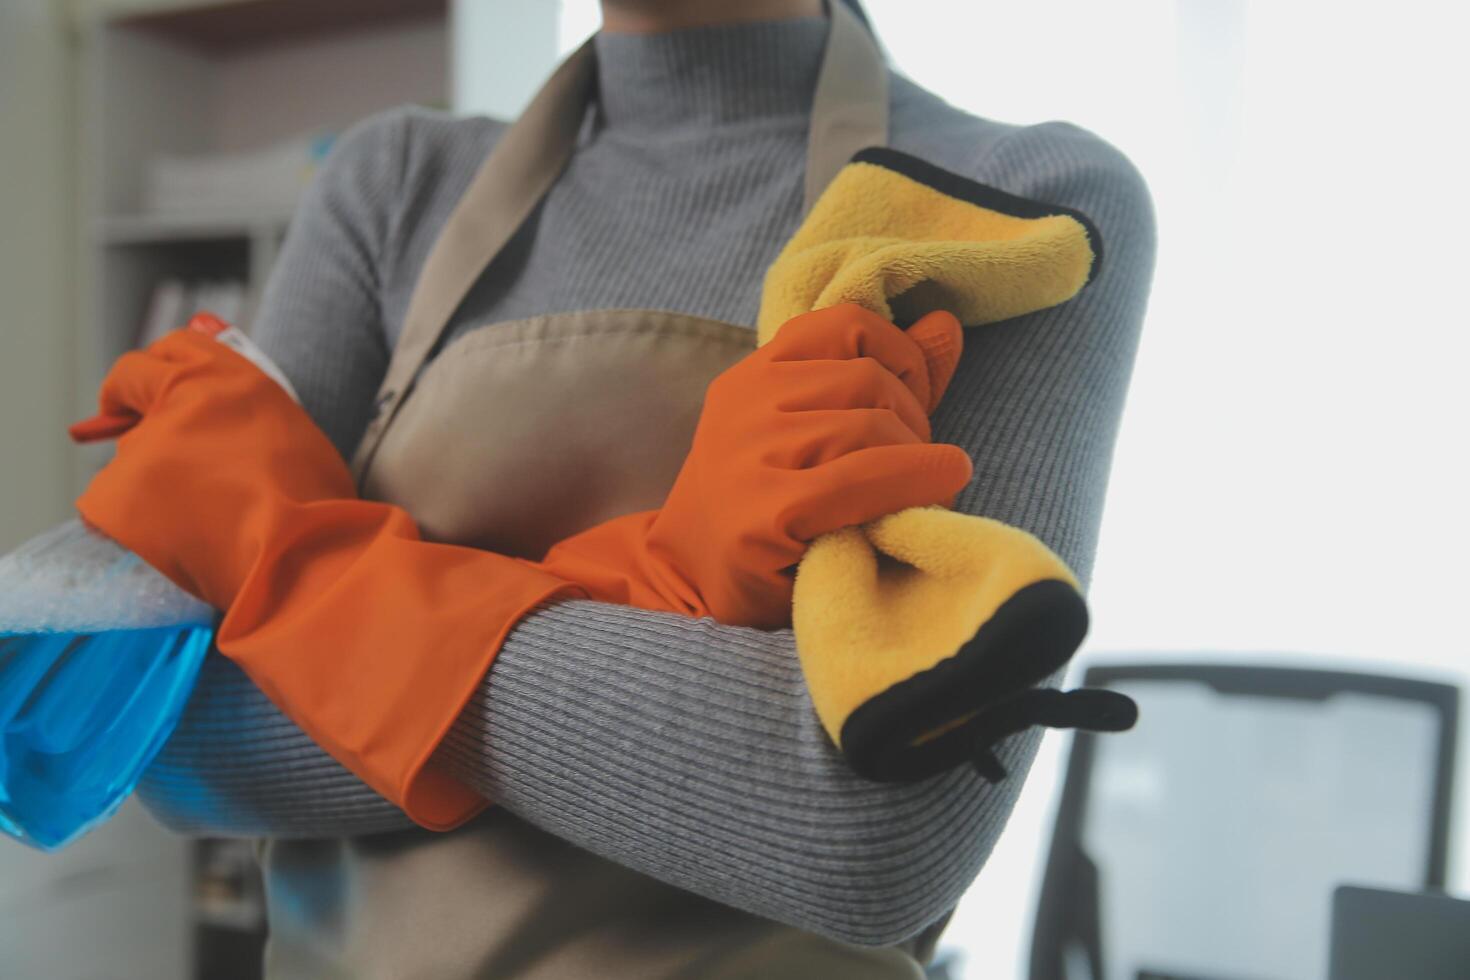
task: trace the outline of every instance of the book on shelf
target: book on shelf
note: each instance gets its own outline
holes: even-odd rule
[[[245,283],[235,280],[205,281],[197,284],[190,314],[195,312],[206,311],[233,325],[244,327],[243,318],[245,302]]]
[[[155,286],[138,333],[137,346],[144,347],[173,330],[185,325],[195,312],[207,311],[232,324],[244,326],[246,286],[239,280],[214,280],[188,281],[175,278],[160,279]]]
[[[147,162],[144,179],[143,210],[150,213],[176,215],[205,215],[251,213],[290,213],[333,143],[333,135],[325,132],[308,134],[267,147],[241,151],[218,152],[184,155],[159,153]]]
[[[137,347],[145,347],[176,327],[183,324],[188,314],[185,308],[189,300],[186,284],[178,279],[163,279],[156,284],[140,328],[137,343]]]

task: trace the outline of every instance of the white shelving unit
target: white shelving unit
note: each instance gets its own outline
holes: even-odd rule
[[[289,209],[244,213],[222,210],[158,213],[144,209],[146,171],[151,156],[250,151],[309,134],[339,131],[373,112],[404,103],[449,105],[451,0],[70,0],[68,11],[75,40],[77,145],[77,389],[81,400],[75,418],[92,408],[97,384],[108,364],[136,344],[155,286],[164,279],[241,281],[250,299],[258,299],[291,219]],[[98,829],[68,861],[84,861],[87,855],[150,854],[146,868],[111,872],[112,898],[95,898],[97,921],[138,921],[148,909],[153,960],[138,969],[158,978],[259,976],[260,895],[255,882],[241,880],[238,899],[231,893],[230,868],[251,875],[251,861],[237,859],[223,842],[189,844],[158,829],[129,806],[129,816]],[[105,458],[106,449],[88,448],[77,467],[83,481]],[[144,975],[117,961],[118,976]],[[158,964],[178,962],[180,973]]]
[[[400,103],[449,104],[449,0],[73,0],[73,19],[80,38],[82,81],[80,88],[82,254],[87,291],[82,318],[83,390],[89,391],[108,363],[134,345],[151,294],[160,277],[243,280],[250,300],[258,298],[290,219],[289,213],[150,213],[143,209],[145,173],[150,156],[259,149],[307,134],[337,132],[366,115]]]

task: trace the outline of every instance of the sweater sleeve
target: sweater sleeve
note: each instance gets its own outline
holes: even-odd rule
[[[913,785],[874,784],[851,775],[811,710],[789,631],[764,632],[590,602],[568,602],[540,609],[514,629],[484,684],[440,749],[435,762],[519,816],[590,851],[715,900],[847,942],[885,946],[911,937],[952,908],[980,870],[1005,824],[1041,738],[1035,731],[1011,738],[1000,749],[1012,777],[995,786],[962,769]],[[970,333],[960,369],[935,419],[935,438],[963,446],[975,460],[976,475],[955,506],[1024,527],[1049,544],[1086,580],[1091,567],[1111,453],[1154,266],[1153,208],[1144,181],[1119,151],[1076,126],[1054,123],[1019,130],[976,162],[974,177],[1005,190],[1082,210],[1101,228],[1106,254],[1102,273],[1077,299],[1058,307]],[[183,832],[270,836],[341,836],[405,826],[404,817],[347,773],[288,721],[229,662],[212,660],[183,722],[140,788],[145,802],[163,822]],[[348,325],[309,325],[365,349],[347,357],[382,360],[369,338],[352,340]],[[319,209],[302,214],[298,240],[330,225]],[[342,433],[354,420],[322,418],[327,430]]]

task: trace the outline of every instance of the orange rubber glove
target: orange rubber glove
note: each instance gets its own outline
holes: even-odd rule
[[[962,344],[960,325],[948,312],[931,313],[906,331],[853,303],[796,316],[766,344],[716,378],[709,387],[689,455],[662,508],[611,520],[556,545],[539,564],[556,576],[582,585],[594,599],[715,619],[724,624],[773,628],[790,625],[793,571],[809,543],[827,532],[867,522],[911,507],[950,502],[971,476],[971,460],[958,446],[930,444],[929,416],[953,375]]]
[[[77,504],[84,519],[143,558],[183,588],[226,612],[215,641],[285,713],[349,769],[427,828],[448,829],[482,809],[487,801],[425,763],[487,672],[507,633],[522,616],[543,600],[584,594],[532,564],[483,551],[422,541],[414,523],[401,508],[357,499],[351,475],[336,451],[302,409],[252,362],[201,333],[178,331],[119,360],[103,383],[99,418],[76,426],[79,439],[123,429],[114,459],[96,476]]]

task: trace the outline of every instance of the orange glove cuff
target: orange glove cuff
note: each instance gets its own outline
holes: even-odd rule
[[[584,592],[524,561],[474,549],[421,541],[412,520],[399,508],[366,501],[327,501],[289,509],[272,529],[268,546],[218,629],[218,649],[233,660],[316,741],[423,827],[448,830],[482,810],[488,801],[426,763],[486,675],[509,632],[521,618],[543,601],[581,596]]]
[[[119,360],[103,384],[99,424],[81,426],[81,436],[135,421],[119,439],[116,458],[101,471],[76,504],[84,519],[226,614],[217,631],[216,642],[284,712],[349,769],[427,828],[447,830],[482,809],[488,802],[426,763],[488,671],[505,637],[519,619],[541,602],[584,593],[529,563],[473,549],[423,542],[407,513],[390,505],[357,500],[351,475],[336,451],[291,397],[251,362],[203,334],[180,331]]]

